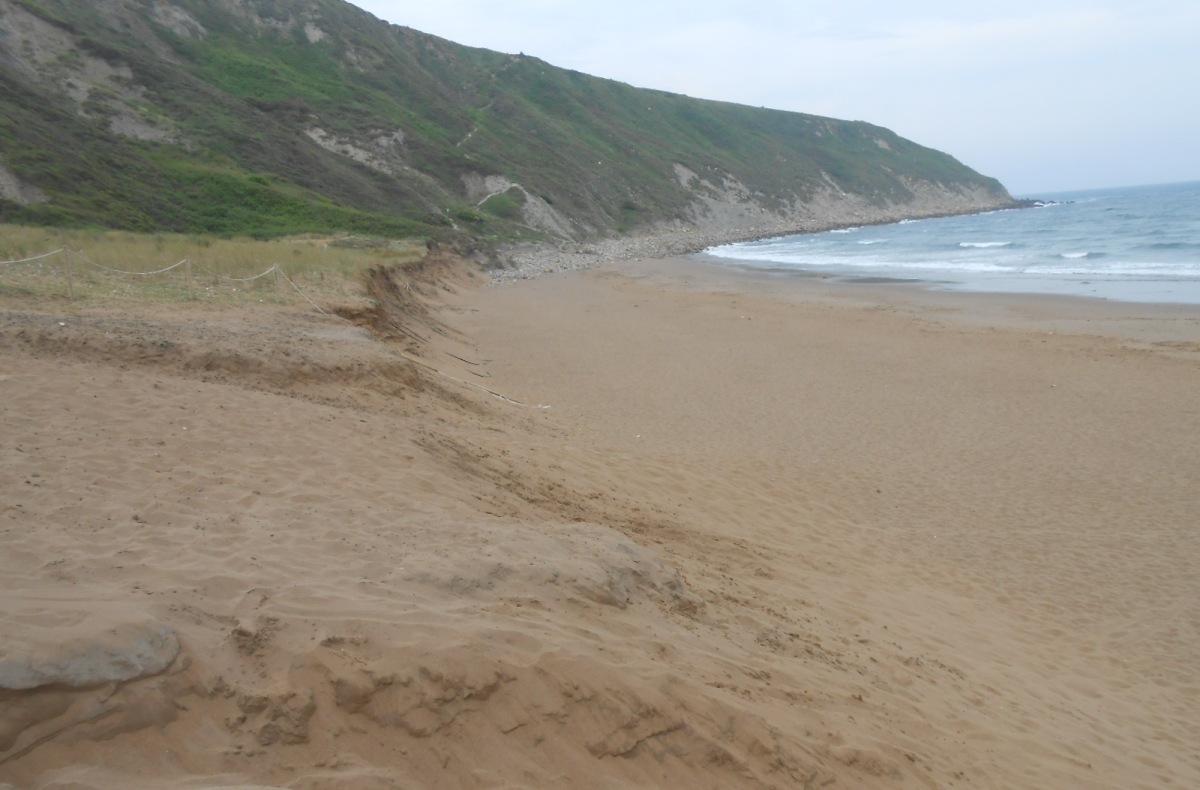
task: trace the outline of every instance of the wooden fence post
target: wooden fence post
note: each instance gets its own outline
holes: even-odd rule
[[[64,268],[68,286],[68,291],[69,299],[73,301],[75,297],[73,286],[73,280],[71,268],[71,251],[69,247],[64,248],[65,256],[65,263]]]

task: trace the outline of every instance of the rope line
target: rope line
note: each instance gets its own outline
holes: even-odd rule
[[[235,282],[248,282],[263,278],[275,271],[279,267],[275,264],[272,264],[272,266],[260,274],[245,278],[239,278],[224,276],[224,279]]]
[[[545,409],[550,407],[540,404],[535,406],[511,398],[491,389],[451,375],[428,363],[401,352],[399,355],[404,359],[449,380],[486,393],[498,399],[521,407]]]
[[[248,282],[260,279],[270,274],[278,268],[278,264],[274,264],[269,268],[260,274],[251,277],[243,278],[236,278],[216,273],[198,264],[195,264],[201,271],[220,279],[235,282]]]
[[[328,313],[318,305],[299,289],[299,288],[286,274],[282,269],[277,266],[275,267],[279,273],[296,291],[299,294],[315,308],[321,313],[327,315]]]
[[[52,251],[20,259],[0,261],[0,265],[17,264],[41,260],[66,251],[75,253],[85,262],[100,269],[117,274],[137,276],[148,276],[166,273],[191,262],[189,258],[183,258],[175,263],[160,269],[148,272],[127,271],[103,265],[93,260],[81,250],[64,247]],[[329,314],[323,308],[306,295],[284,271],[278,263],[273,263],[269,268],[257,275],[244,278],[238,278],[217,274],[197,264],[198,268],[212,276],[232,282],[250,282],[277,272],[297,293],[322,314]]]
[[[49,252],[20,259],[0,261],[0,265],[15,264],[29,262],[46,258],[64,251],[66,248],[60,248]]]
[[[113,268],[97,263],[80,250],[75,250],[76,254],[80,255],[85,261],[101,269],[111,272],[120,274],[142,276],[149,276],[164,273],[172,270],[188,262],[188,258],[185,258],[169,266],[158,270],[147,272],[138,272],[121,270]]]
[[[403,358],[453,382],[484,392],[498,399],[520,407],[545,409],[550,407],[540,404],[533,406],[508,397],[491,389],[451,375],[429,364],[406,354],[400,354]],[[256,280],[275,272],[282,276],[295,291],[320,313],[328,315],[326,311],[304,293],[276,262],[262,273],[248,278],[236,278],[217,274],[197,265],[203,271],[215,277],[234,282],[248,282]],[[72,250],[88,263],[99,268],[113,273],[129,275],[146,276],[165,273],[187,263],[189,259],[185,258],[171,265],[155,271],[147,272],[136,272],[120,270],[97,263],[80,250]],[[0,261],[0,265],[18,264],[44,259],[65,251],[65,247],[48,252],[20,259]],[[455,355],[449,355],[470,365],[480,365]],[[415,334],[403,327],[399,327],[410,334]],[[416,335],[417,339],[428,341]],[[416,316],[408,316],[419,321]]]

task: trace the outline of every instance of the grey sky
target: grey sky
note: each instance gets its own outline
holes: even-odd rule
[[[380,18],[472,46],[536,56],[553,64],[628,83],[706,98],[873,122],[922,144],[946,151],[978,171],[997,177],[1016,195],[1200,179],[1200,4],[1192,0],[1150,0],[1146,2],[1090,2],[1066,0],[978,0],[974,2],[844,0],[840,3],[619,0],[600,2],[545,0],[351,0]]]

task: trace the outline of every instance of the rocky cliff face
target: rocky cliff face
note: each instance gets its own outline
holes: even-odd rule
[[[534,58],[471,49],[383,22],[340,0],[103,0],[86,4],[65,0],[0,0],[0,220],[54,224],[88,222],[135,229],[270,234],[336,230],[509,242],[563,242],[693,232],[726,239],[860,222],[986,209],[1012,202],[1004,187],[950,158],[868,124],[743,107],[649,91],[556,68]]]

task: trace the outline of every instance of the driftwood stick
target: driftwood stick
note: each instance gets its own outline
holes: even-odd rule
[[[483,363],[471,361],[462,357],[457,355],[450,352],[445,352],[447,355],[452,357],[467,364],[475,366],[482,366]]]

